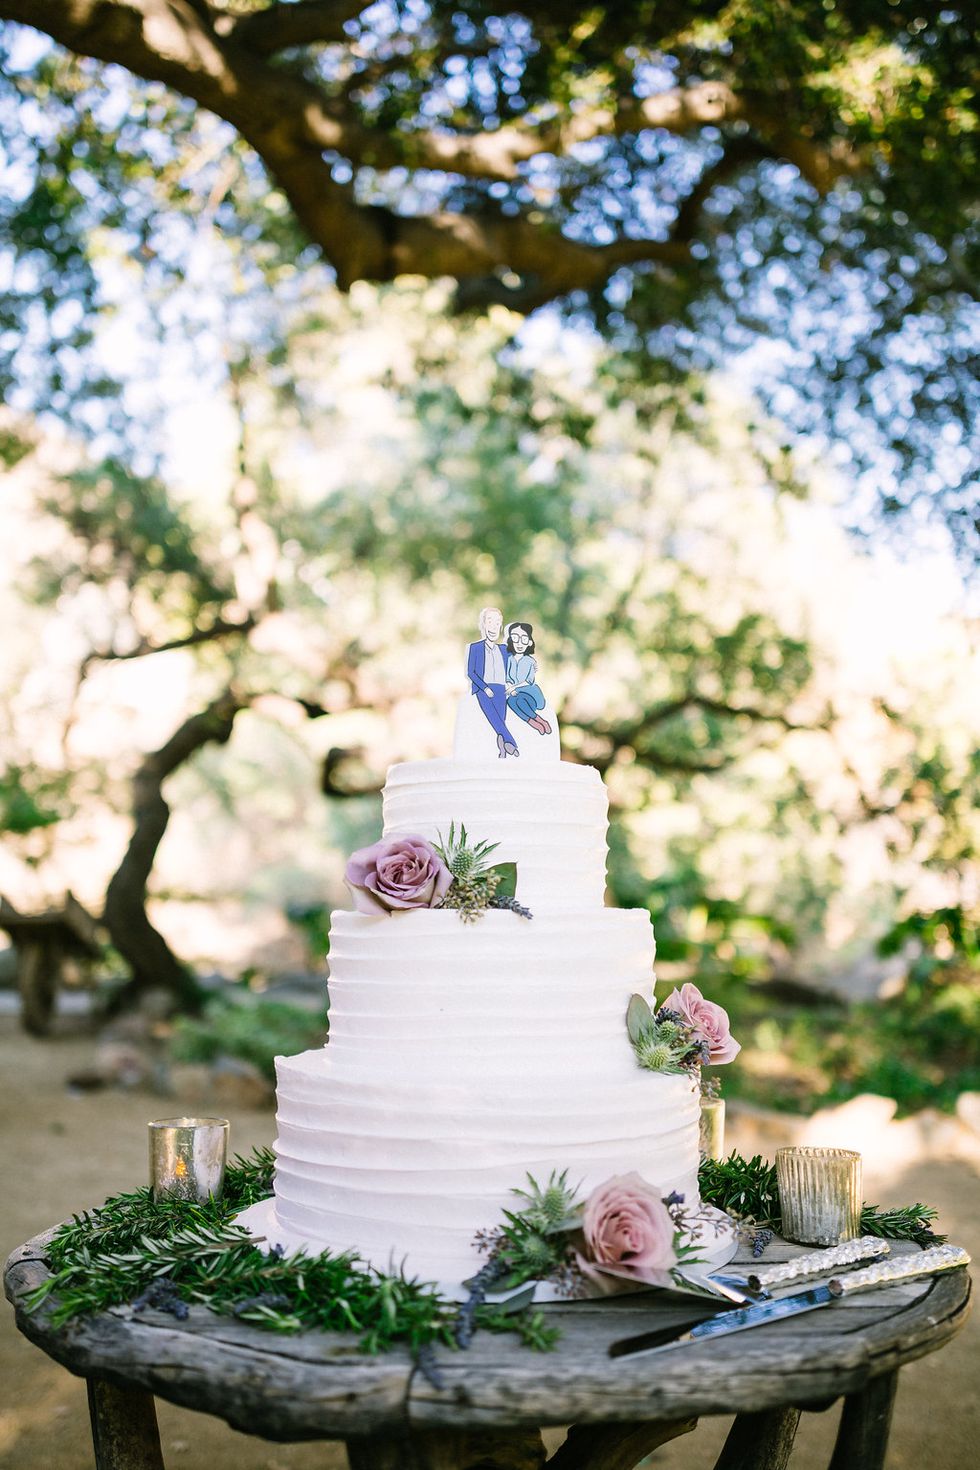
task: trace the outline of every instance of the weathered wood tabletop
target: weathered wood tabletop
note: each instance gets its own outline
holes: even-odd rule
[[[118,1308],[54,1328],[48,1310],[28,1315],[23,1299],[47,1277],[44,1250],[49,1231],[14,1252],[6,1266],[5,1286],[24,1334],[67,1369],[88,1379],[97,1470],[162,1470],[153,1395],[221,1417],[235,1428],[275,1441],[345,1440],[352,1470],[464,1470],[471,1466],[531,1470],[546,1463],[539,1427],[572,1424],[566,1443],[547,1462],[550,1470],[628,1470],[657,1445],[695,1428],[699,1415],[737,1415],[716,1470],[780,1470],[789,1460],[801,1410],[823,1410],[843,1395],[845,1402],[831,1470],[881,1470],[898,1372],[904,1363],[940,1348],[957,1333],[969,1310],[970,1282],[965,1269],[847,1297],[822,1310],[715,1341],[677,1346],[654,1356],[609,1358],[612,1340],[663,1325],[689,1325],[713,1313],[696,1302],[653,1294],[544,1308],[563,1335],[552,1353],[534,1352],[507,1336],[478,1334],[468,1352],[436,1350],[442,1388],[433,1387],[404,1349],[369,1358],[359,1351],[355,1338],[311,1332],[285,1338],[195,1307],[183,1323],[158,1311]],[[765,1263],[791,1258],[801,1249],[775,1239],[765,1253]],[[892,1253],[919,1249],[896,1241]]]

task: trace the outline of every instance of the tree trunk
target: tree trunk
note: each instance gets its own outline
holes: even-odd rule
[[[204,995],[189,968],[178,959],[146,914],[147,885],[155,857],[169,820],[170,810],[161,790],[164,780],[208,742],[228,743],[236,716],[248,702],[228,690],[204,710],[186,720],[161,749],[146,756],[135,775],[133,785],[134,830],[124,858],[108,886],[103,917],[113,944],[129,965],[133,978],[125,993],[127,1000],[153,986],[170,990],[181,1009],[199,1010]]]

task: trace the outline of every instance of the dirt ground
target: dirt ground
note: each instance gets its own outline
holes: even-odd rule
[[[92,1040],[69,1030],[43,1043],[24,1037],[11,1017],[0,1017],[0,1159],[5,1187],[0,1192],[0,1252],[3,1256],[41,1229],[146,1177],[145,1119],[167,1113],[167,1105],[147,1094],[112,1091],[72,1097],[64,1087],[65,1076],[91,1061]],[[0,1326],[0,1467],[16,1470],[90,1470],[92,1459],[84,1386],[15,1332],[12,1313],[4,1305]],[[906,1367],[902,1375],[887,1470],[973,1470],[980,1442],[980,1313],[944,1351]],[[865,1197],[883,1204],[921,1200],[940,1208],[940,1228],[980,1257],[980,1146],[962,1145],[955,1130],[941,1130],[929,1147],[921,1147],[922,1132],[884,1121],[872,1110],[864,1117],[874,1142],[856,1141],[865,1151]],[[166,1465],[176,1470],[343,1470],[347,1460],[341,1447],[321,1444],[278,1447],[238,1433],[214,1419],[160,1403],[159,1416]],[[730,1421],[704,1419],[696,1432],[657,1452],[649,1463],[667,1470],[704,1470],[713,1465]],[[792,1463],[795,1470],[824,1470],[829,1459],[838,1414],[804,1415]],[[779,1120],[743,1117],[730,1128],[729,1143],[747,1153],[801,1135],[789,1121],[782,1139]],[[271,1112],[232,1113],[232,1150],[240,1153],[272,1140],[275,1125]],[[547,1437],[554,1446],[562,1437],[558,1430]],[[853,1130],[855,1117],[843,1121]]]

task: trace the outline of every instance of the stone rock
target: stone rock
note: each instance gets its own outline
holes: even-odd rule
[[[980,1136],[980,1092],[965,1092],[959,1096],[956,1105],[956,1115],[960,1122]]]
[[[190,1108],[210,1105],[213,1097],[213,1083],[211,1069],[205,1063],[176,1063],[169,1066],[166,1077],[166,1093],[182,1104]]]
[[[154,1059],[146,1049],[126,1040],[103,1040],[96,1048],[91,1065],[75,1072],[68,1077],[67,1086],[85,1091],[92,1091],[107,1087],[136,1088],[151,1082],[154,1072]]]
[[[275,1088],[253,1064],[235,1057],[221,1056],[214,1064],[211,1070],[212,1092],[215,1102],[226,1108],[265,1108],[275,1101]]]
[[[152,1060],[144,1048],[125,1041],[105,1041],[97,1047],[95,1055],[95,1067],[106,1077],[107,1085],[133,1089],[148,1080],[153,1068]]]
[[[156,1023],[166,1020],[173,1014],[175,1007],[174,996],[166,987],[150,987],[139,996],[136,1013],[152,1026]]]

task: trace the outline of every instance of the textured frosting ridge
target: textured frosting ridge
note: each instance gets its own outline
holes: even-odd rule
[[[397,764],[390,769],[383,794],[384,834],[417,834],[432,840],[447,832],[450,820],[465,824],[471,836],[499,842],[493,859],[518,863],[520,899],[536,914],[543,909],[600,908],[604,900],[608,798],[600,776],[594,768],[565,762],[520,766],[518,762],[465,763],[444,759]]]
[[[518,863],[518,898],[535,913],[531,922],[497,910],[465,925],[455,911],[419,909],[388,916],[341,912],[332,916],[330,963],[330,1039],[327,1047],[277,1061],[278,1096],[274,1225],[268,1238],[289,1248],[353,1250],[382,1270],[394,1264],[452,1290],[479,1266],[473,1235],[494,1226],[528,1171],[541,1181],[562,1168],[584,1193],[617,1173],[637,1171],[661,1190],[697,1198],[699,1095],[694,1078],[639,1070],[625,1032],[625,1009],[633,991],[649,993],[654,955],[653,929],[646,911],[603,908],[607,814],[606,792],[596,770],[561,762],[528,770],[441,760],[393,766],[384,793],[384,831],[434,837],[462,820],[473,838],[500,841],[493,858]]]

